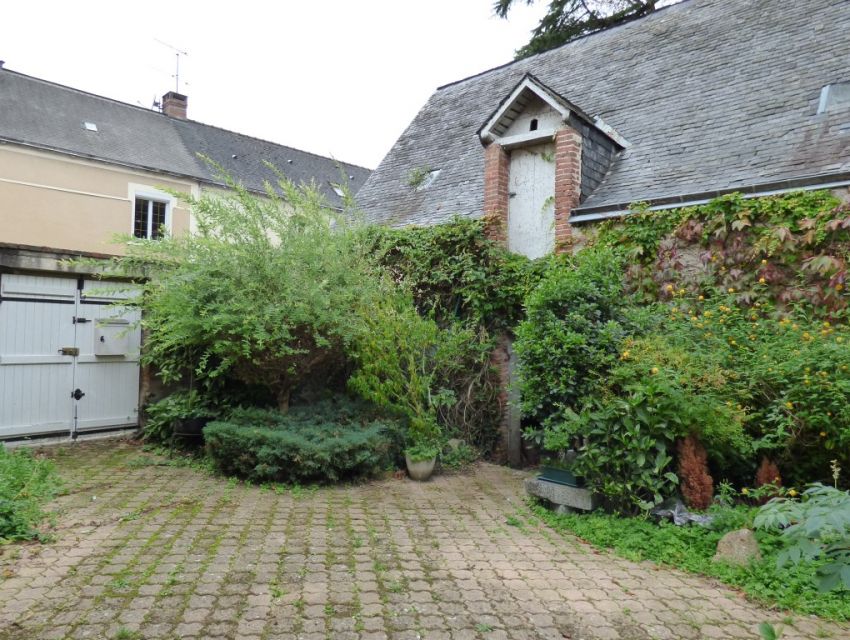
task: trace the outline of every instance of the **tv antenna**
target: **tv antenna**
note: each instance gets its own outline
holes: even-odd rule
[[[176,93],[180,93],[180,56],[188,56],[188,52],[179,49],[161,40],[154,38],[155,41],[175,52],[176,61],[175,64],[175,72],[172,76],[175,80],[175,89]]]

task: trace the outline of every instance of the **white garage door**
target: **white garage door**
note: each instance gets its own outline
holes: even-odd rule
[[[110,305],[117,299],[127,297],[131,292],[113,290],[116,285],[93,280],[35,275],[0,274],[0,439],[33,435],[69,433],[138,424],[139,361],[140,331],[137,325],[138,311],[117,308]]]

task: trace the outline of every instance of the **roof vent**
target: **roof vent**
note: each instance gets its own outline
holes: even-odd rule
[[[98,128],[96,124],[91,122],[86,121],[82,124],[87,131],[98,132]]]
[[[850,108],[850,82],[840,82],[827,85],[822,88],[817,113],[818,115],[844,109]]]

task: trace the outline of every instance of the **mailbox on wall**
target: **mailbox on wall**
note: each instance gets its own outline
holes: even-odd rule
[[[97,356],[126,356],[129,349],[129,321],[124,319],[113,318],[100,320],[95,324],[94,339],[94,354]]]

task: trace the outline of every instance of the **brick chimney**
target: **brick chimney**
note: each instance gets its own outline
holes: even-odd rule
[[[174,118],[187,119],[188,97],[173,91],[170,91],[163,96],[162,103],[162,111],[164,114]]]

